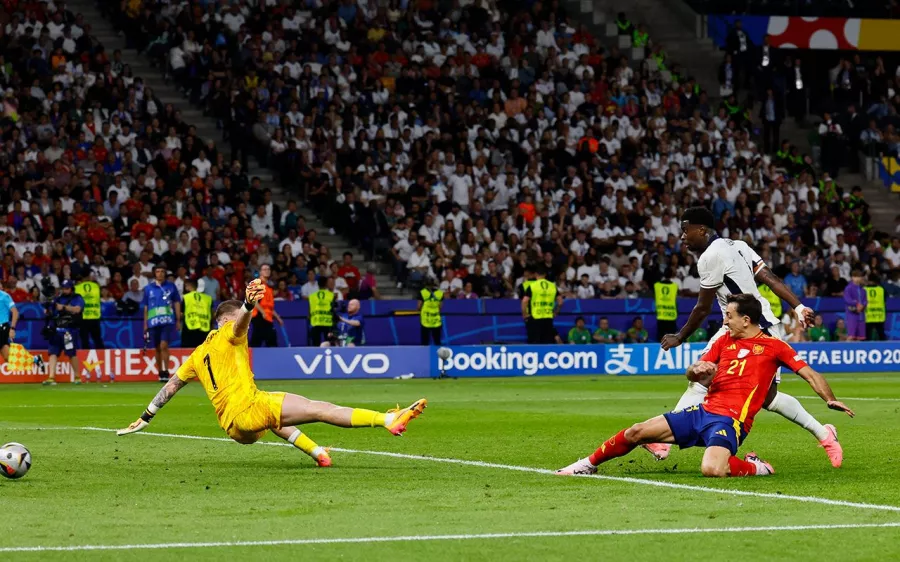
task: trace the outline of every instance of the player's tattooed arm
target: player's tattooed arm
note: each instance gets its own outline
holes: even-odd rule
[[[755,276],[755,279],[758,283],[767,285],[777,296],[789,304],[793,309],[801,304],[800,300],[783,281],[782,279],[775,274],[772,270],[767,267],[762,267]]]
[[[794,310],[803,328],[810,326],[814,323],[815,315],[815,311],[811,308],[804,306],[800,300],[804,295],[795,295],[789,287],[773,272],[768,267],[762,266],[755,276],[755,279],[758,283],[767,285],[778,297],[788,303],[790,307]]]
[[[133,422],[126,428],[117,431],[117,435],[122,436],[141,431],[147,427],[161,407],[162,407],[187,383],[176,376],[168,381],[165,386],[161,389],[138,419]]]
[[[186,385],[187,383],[176,376],[170,379],[160,390],[151,402],[151,405],[155,406],[158,409],[163,407],[180,389]]]

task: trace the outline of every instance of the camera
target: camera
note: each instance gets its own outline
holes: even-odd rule
[[[49,276],[44,276],[41,280],[41,286],[40,290],[41,294],[44,299],[49,300],[53,299],[56,295],[56,289],[51,280]]]

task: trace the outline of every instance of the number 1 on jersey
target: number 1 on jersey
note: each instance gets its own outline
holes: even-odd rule
[[[218,390],[217,384],[215,380],[213,370],[211,366],[210,354],[205,355],[203,360],[208,372],[213,390],[216,391]]]

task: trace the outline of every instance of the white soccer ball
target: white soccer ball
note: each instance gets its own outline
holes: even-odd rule
[[[23,477],[29,470],[32,464],[31,454],[25,446],[15,442],[11,442],[0,447],[0,475],[10,479],[17,479]]]
[[[440,347],[437,351],[439,358],[445,361],[449,360],[452,356],[452,352],[449,348],[445,347]]]

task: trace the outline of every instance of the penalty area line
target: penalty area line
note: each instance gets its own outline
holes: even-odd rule
[[[803,496],[775,493],[758,492],[684,484],[640,478],[596,474],[570,477],[590,479],[705,493],[780,500],[784,500],[874,511],[900,512],[900,506],[864,503],[810,496]],[[332,451],[354,454],[367,455],[477,467],[557,476],[553,470],[540,468],[461,459],[378,451],[341,448],[331,448]],[[144,431],[132,435],[224,442],[234,442],[229,438],[149,432]],[[18,428],[20,430],[71,430],[82,431],[115,432],[115,429],[94,427],[54,426]],[[291,444],[265,441],[257,443],[266,446],[289,447],[294,448]]]
[[[34,546],[0,547],[1,553],[24,552],[46,552],[147,550],[172,549],[246,547],[297,545],[318,545],[405,542],[484,540],[499,539],[576,537],[647,535],[687,535],[700,533],[715,534],[790,532],[825,530],[895,528],[900,527],[900,522],[889,523],[833,524],[782,526],[652,529],[604,529],[569,531],[549,531],[464,534],[421,535],[308,539],[294,539],[255,541],[185,542],[110,545]]]

